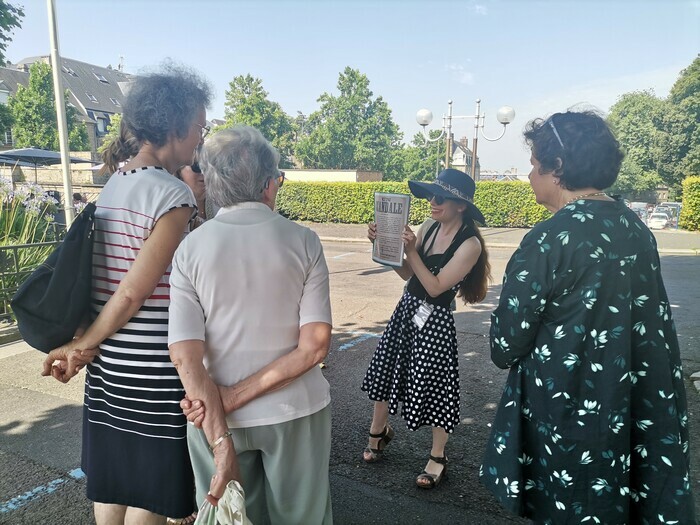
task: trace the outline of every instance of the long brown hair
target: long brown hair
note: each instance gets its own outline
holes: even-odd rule
[[[117,171],[120,162],[125,161],[134,156],[138,153],[140,146],[139,142],[130,131],[123,120],[120,122],[119,135],[106,146],[102,152],[102,156],[104,164],[99,174],[111,174]]]
[[[486,245],[478,227],[469,214],[469,209],[462,213],[463,224],[473,230],[475,236],[481,244],[481,253],[476,263],[460,284],[457,296],[461,297],[465,304],[472,304],[480,302],[485,298],[491,277],[491,267],[488,258],[488,252]]]

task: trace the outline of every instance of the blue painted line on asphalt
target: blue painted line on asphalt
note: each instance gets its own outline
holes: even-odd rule
[[[379,338],[380,334],[369,333],[363,332],[352,332],[352,334],[359,334],[357,337],[346,343],[338,347],[338,351],[345,351],[353,347],[362,342],[372,338]]]
[[[77,480],[78,480],[82,479],[86,477],[85,473],[80,469],[82,468],[77,468],[68,472],[68,475],[73,478]]]
[[[0,503],[0,514],[11,512],[37,499],[54,492],[59,488],[70,480],[63,478],[57,478],[44,485],[36,487],[35,488],[7,501]],[[72,469],[68,474],[69,477],[79,481],[86,476],[80,468]]]

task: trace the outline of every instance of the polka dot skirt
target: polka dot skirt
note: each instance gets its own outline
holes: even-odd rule
[[[388,401],[390,413],[398,413],[398,404],[402,403],[401,415],[411,431],[425,425],[440,427],[451,433],[459,421],[459,386],[457,342],[453,315],[446,307],[436,306],[421,331],[411,320],[422,301],[406,291],[399,302],[379,342],[362,384],[362,390],[368,393],[369,399],[375,401]]]

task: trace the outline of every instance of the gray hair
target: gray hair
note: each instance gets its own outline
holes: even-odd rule
[[[206,197],[222,208],[244,202],[256,202],[261,200],[265,185],[270,179],[278,176],[279,153],[263,136],[257,129],[247,126],[238,125],[217,132],[205,142],[200,155],[199,163],[205,177]]]
[[[174,136],[181,139],[186,137],[199,112],[210,106],[212,95],[211,88],[207,81],[194,72],[182,66],[177,66],[170,62],[165,62],[158,72],[138,76],[130,85],[123,106],[122,122],[139,143],[148,142],[158,147],[165,145],[170,137]]]

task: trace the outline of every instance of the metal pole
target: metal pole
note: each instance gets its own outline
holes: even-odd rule
[[[476,173],[477,155],[478,135],[478,131],[481,117],[480,110],[480,99],[476,99],[476,109],[474,127],[471,170],[471,177],[476,183],[477,177]]]
[[[72,185],[69,159],[70,151],[68,141],[68,134],[63,85],[62,81],[57,24],[55,12],[54,0],[47,0],[51,56],[51,63],[53,78],[60,149],[62,162],[61,162],[63,178],[65,219],[67,228],[74,220],[74,209],[72,205]]]
[[[445,164],[445,169],[448,169],[450,166],[450,160],[452,144],[451,136],[452,118],[452,100],[448,100],[448,116],[447,120],[446,141]]]

